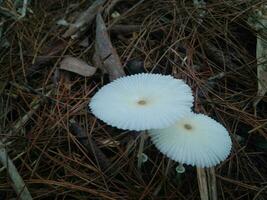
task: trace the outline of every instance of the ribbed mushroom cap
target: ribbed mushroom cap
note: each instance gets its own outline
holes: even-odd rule
[[[171,125],[180,118],[190,111],[192,106],[193,100],[192,92],[189,86],[182,81],[171,76],[166,76],[166,75],[142,73],[134,75],[122,77],[102,87],[92,98],[89,107],[94,115],[108,124],[121,129],[130,130],[135,130],[137,131],[150,129],[165,128]]]
[[[186,117],[182,118],[173,125],[169,127],[164,129],[152,130],[149,131],[152,141],[159,150],[161,152],[171,159],[181,163],[199,167],[209,167],[214,166],[226,159],[230,152],[232,143],[229,135],[227,130],[219,123],[211,118],[205,115],[201,114],[189,113]]]

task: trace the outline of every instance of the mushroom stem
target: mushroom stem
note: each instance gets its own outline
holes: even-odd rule
[[[204,168],[198,168],[197,166],[197,173],[198,183],[199,189],[201,200],[208,200],[209,198],[208,191],[207,182],[205,170]]]
[[[214,167],[208,168],[209,169],[199,168],[197,166],[197,173],[198,183],[201,200],[217,200],[217,195],[216,180]]]
[[[137,154],[138,159],[137,168],[140,169],[141,169],[142,164],[143,162],[143,158],[142,156],[144,148],[144,144],[146,139],[146,132],[144,131],[145,132],[141,132],[140,135],[140,140],[138,152],[138,156]]]

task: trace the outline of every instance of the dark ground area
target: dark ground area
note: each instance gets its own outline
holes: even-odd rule
[[[267,111],[267,96],[259,96],[258,87],[259,81],[257,57],[257,37],[267,38],[264,32],[251,25],[257,20],[256,12],[267,2],[254,0],[242,1],[206,1],[206,4],[195,4],[191,1],[140,0],[118,1],[87,1],[61,0],[31,1],[25,6],[17,1],[0,1],[0,126],[2,142],[0,151],[10,158],[34,199],[182,199],[186,200],[199,199],[199,195],[195,168],[185,165],[186,173],[177,175],[175,169],[177,163],[171,161],[158,152],[148,138],[145,143],[145,152],[149,160],[143,164],[141,171],[137,169],[137,154],[139,141],[138,132],[127,132],[110,127],[94,117],[88,110],[88,101],[100,87],[116,77],[143,72],[170,74],[177,78],[182,78],[192,87],[195,99],[194,111],[207,114],[223,124],[230,133],[233,143],[231,155],[222,163],[216,167],[218,199],[233,199],[262,200],[267,199],[267,161],[266,157],[267,145]],[[0,164],[0,199],[17,199],[8,170]],[[61,62],[67,56],[72,56],[68,62]],[[23,7],[26,13],[23,17]]]

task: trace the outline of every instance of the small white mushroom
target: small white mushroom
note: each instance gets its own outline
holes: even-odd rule
[[[202,168],[206,167],[210,167],[214,166],[218,164],[222,161],[226,159],[230,152],[232,144],[231,139],[226,129],[222,125],[211,118],[205,115],[201,114],[189,113],[186,117],[182,118],[173,125],[167,128],[163,129],[152,130],[148,131],[154,144],[159,150],[161,152],[173,160],[178,162]]]

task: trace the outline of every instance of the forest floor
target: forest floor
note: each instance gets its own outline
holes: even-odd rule
[[[233,144],[230,156],[223,162],[215,167],[217,180],[218,199],[267,200],[267,97],[258,87],[261,75],[256,74],[260,66],[258,58],[257,38],[267,39],[262,30],[255,25],[259,20],[259,14],[266,1],[253,0],[241,1],[195,1],[107,0],[86,1],[64,0],[28,1],[24,4],[19,1],[0,1],[0,131],[1,136],[0,153],[5,157],[0,165],[0,199],[16,199],[19,194],[12,179],[13,173],[26,183],[26,188],[34,199],[178,199],[188,200],[200,199],[195,167],[185,165],[186,172],[178,175],[175,169],[177,164],[161,154],[147,138],[144,151],[149,160],[143,164],[141,169],[137,169],[137,157],[140,138],[138,132],[120,130],[106,125],[91,113],[87,106],[91,98],[100,87],[119,76],[144,72],[170,74],[187,82],[193,90],[195,100],[194,111],[206,114],[223,124],[230,133]],[[2,163],[9,159],[8,165]]]

